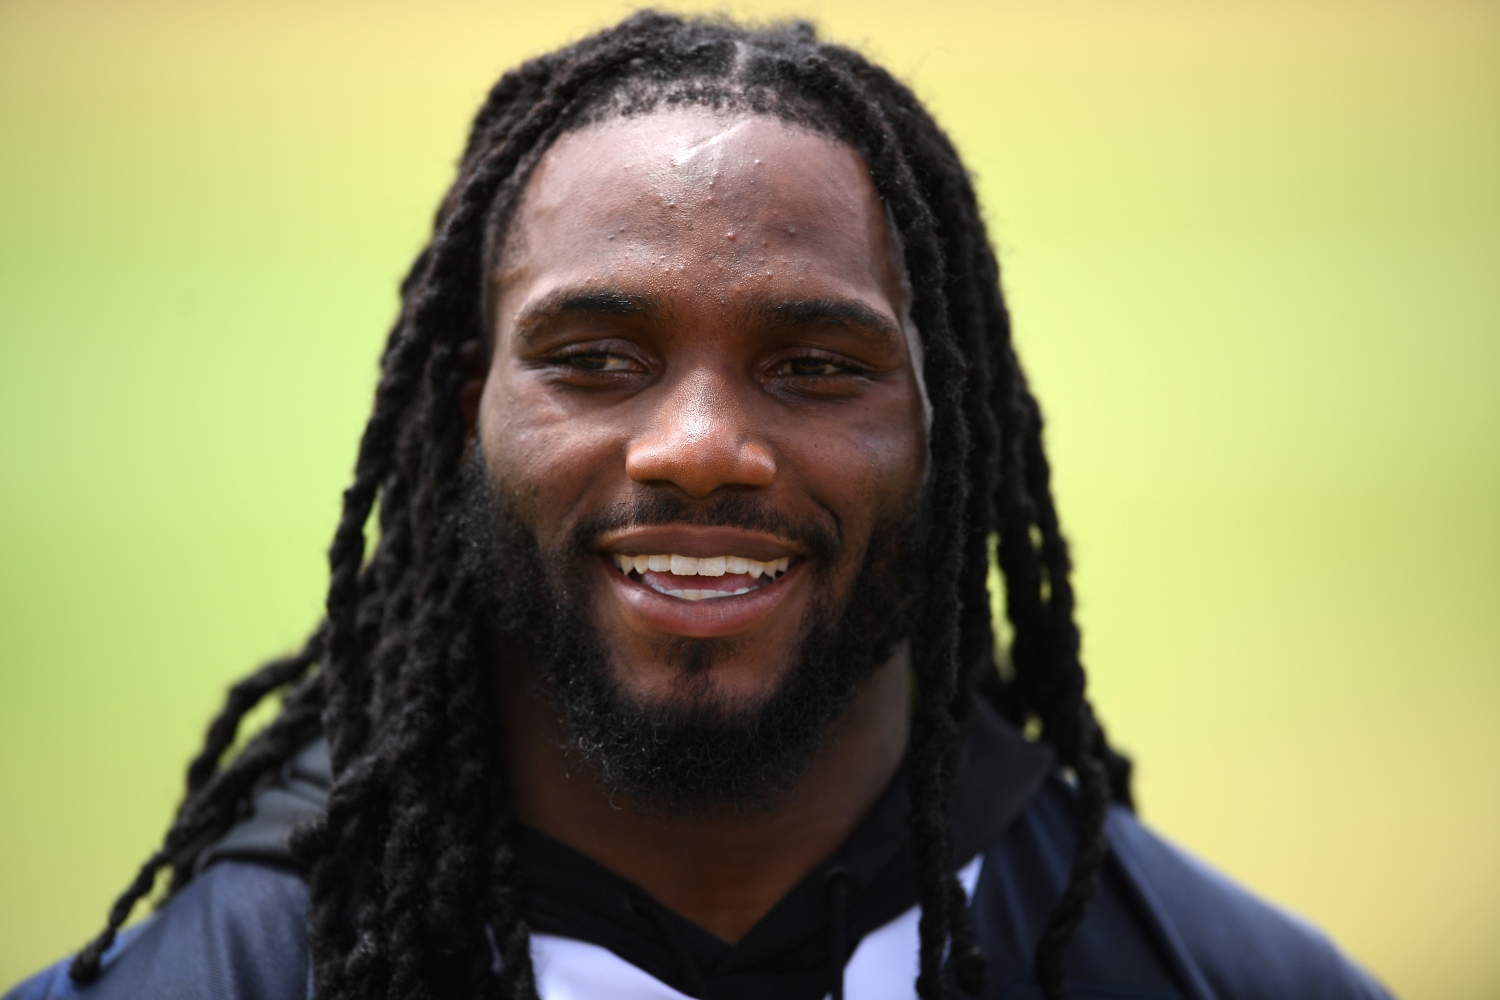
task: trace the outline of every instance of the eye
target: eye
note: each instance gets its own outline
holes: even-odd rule
[[[826,377],[858,373],[854,366],[826,355],[804,355],[784,360],[775,366],[773,373],[784,377],[803,378]]]
[[[597,350],[573,353],[558,359],[562,363],[567,364],[579,370],[591,373],[599,373],[618,372],[634,370],[636,364],[630,359],[618,354]]]

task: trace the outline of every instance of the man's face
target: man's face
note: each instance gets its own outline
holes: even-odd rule
[[[874,537],[911,516],[927,462],[923,404],[904,324],[903,294],[882,207],[862,158],[848,146],[765,117],[678,110],[610,121],[565,135],[545,154],[522,195],[493,282],[493,349],[475,420],[478,444],[504,509],[533,536],[544,559],[575,564],[558,570],[605,650],[614,687],[637,705],[704,704],[749,711],[767,702],[799,657],[814,621],[847,603]]]

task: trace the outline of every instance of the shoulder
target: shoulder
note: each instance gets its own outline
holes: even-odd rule
[[[106,957],[103,972],[95,982],[82,988],[68,978],[69,957],[11,989],[2,1000],[120,1000],[138,997],[227,1000],[304,1000],[309,994],[306,936],[307,888],[300,876],[270,865],[225,860],[206,868],[153,916],[123,933]]]
[[[1113,808],[1106,827],[1110,853],[1096,893],[1067,950],[1069,986],[1076,997],[1181,997],[1190,1000],[1389,1000],[1390,993],[1350,961],[1317,929],[1261,900],[1199,860],[1155,835],[1125,809]],[[1032,959],[1046,919],[1066,885],[1076,847],[1076,811],[1072,786],[1054,776],[1048,780],[1000,838],[983,851],[984,863],[973,898],[974,925],[1000,985],[997,996],[1033,996]]]
[[[1128,810],[1113,808],[1106,827],[1112,854],[1152,927],[1191,993],[1216,1000],[1254,1000],[1295,996],[1323,1000],[1385,1000],[1391,995],[1375,980],[1344,957],[1325,935],[1300,919],[1261,900],[1214,869],[1149,831]]]

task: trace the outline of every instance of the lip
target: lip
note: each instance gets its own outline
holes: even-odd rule
[[[627,615],[650,631],[689,638],[714,638],[734,635],[746,631],[769,617],[782,607],[800,585],[805,574],[806,560],[795,559],[784,573],[774,581],[744,594],[696,601],[685,600],[660,593],[621,572],[602,554],[597,563]],[[686,551],[682,548],[654,549],[685,555],[710,555],[733,551],[751,558],[762,558],[747,552],[721,548],[699,552]],[[621,547],[608,550],[626,552]]]
[[[596,540],[594,547],[603,552],[631,555],[672,554],[697,557],[732,555],[764,561],[806,555],[802,547],[786,539],[765,533],[727,527],[659,526],[622,529],[602,535]]]

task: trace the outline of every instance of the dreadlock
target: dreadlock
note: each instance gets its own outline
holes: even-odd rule
[[[319,998],[428,998],[450,991],[477,998],[537,997],[510,843],[513,821],[486,688],[488,661],[475,581],[466,576],[457,511],[466,428],[459,404],[462,349],[484,337],[484,278],[516,199],[540,156],[562,132],[605,116],[643,112],[664,101],[780,115],[847,141],[863,155],[904,250],[932,408],[926,584],[911,640],[916,688],[907,769],[921,911],[919,997],[942,997],[944,952],[951,947],[954,977],[967,993],[982,989],[985,970],[953,859],[948,817],[964,721],[982,696],[1018,726],[1032,719],[1076,781],[1078,840],[1071,875],[1036,944],[1036,975],[1048,1000],[1065,997],[1064,950],[1095,890],[1106,852],[1103,823],[1110,801],[1131,805],[1129,762],[1111,749],[1085,697],[1068,553],[1051,495],[1041,416],[1014,351],[996,263],[970,180],[951,143],[907,87],[850,49],[821,42],[806,22],[751,29],[720,19],[687,20],[649,11],[504,74],[478,110],[455,181],[437,212],[433,236],[402,283],[402,305],[381,360],[381,376],[332,544],[325,618],[298,654],[269,664],[235,685],[188,772],[186,797],[166,837],[113,907],[104,931],[80,952],[69,971],[80,984],[93,980],[117,931],[165,868],[172,872],[168,896],[188,881],[199,852],[237,820],[254,789],[312,738],[327,738],[334,778],[324,815],[294,835],[293,850],[310,872],[309,946]],[[1008,653],[998,652],[986,584],[993,545],[1013,637]],[[245,713],[275,691],[283,695],[280,715],[227,761]],[[367,561],[366,526],[378,502],[379,539]]]

